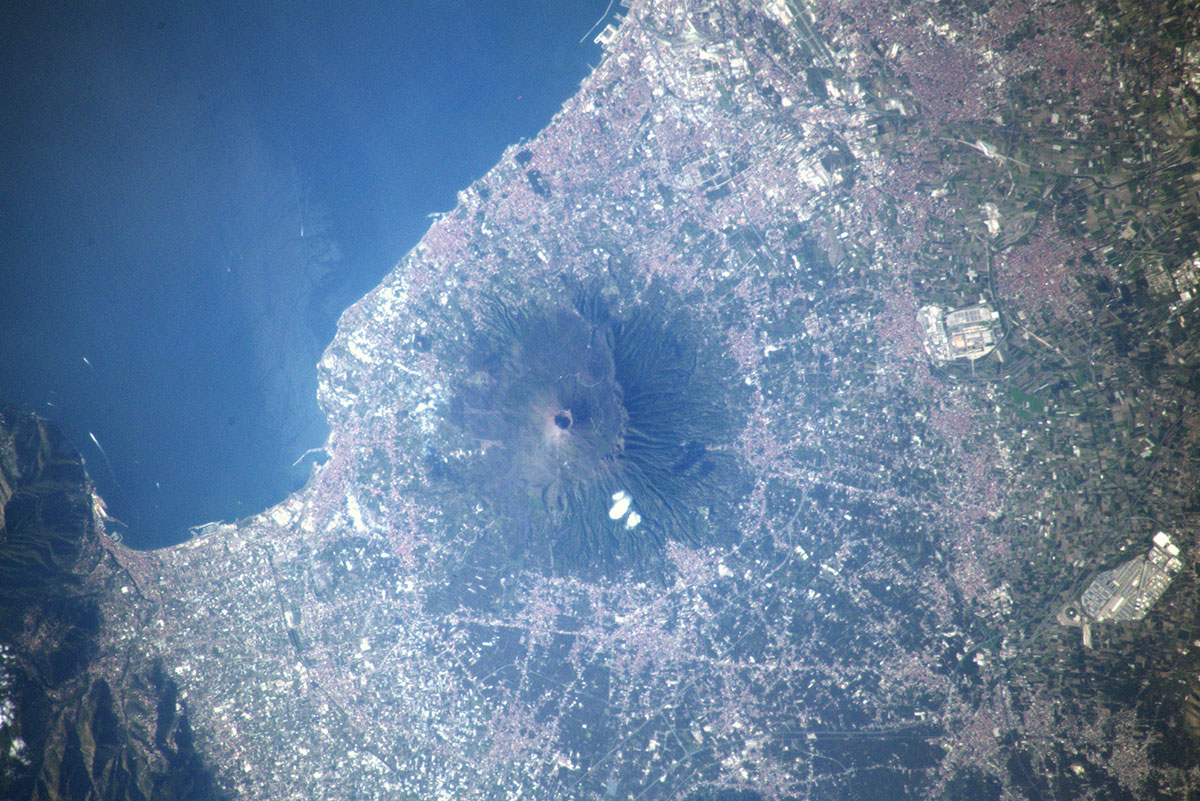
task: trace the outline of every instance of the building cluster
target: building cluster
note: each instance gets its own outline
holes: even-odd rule
[[[1142,619],[1162,595],[1181,568],[1180,551],[1166,532],[1156,533],[1150,550],[1098,575],[1089,583],[1078,600],[1072,600],[1059,611],[1058,620],[1062,625],[1082,626],[1085,644],[1090,644],[1090,624],[1110,621],[1119,623]]]
[[[982,299],[979,303],[947,312],[939,305],[928,305],[918,310],[918,319],[922,329],[925,349],[932,358],[940,362],[947,362],[963,359],[974,361],[991,353],[998,343],[999,325],[999,313]]]

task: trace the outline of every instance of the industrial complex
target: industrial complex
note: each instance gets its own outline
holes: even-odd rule
[[[922,327],[925,350],[935,361],[946,362],[962,359],[974,361],[991,353],[998,343],[999,325],[999,314],[986,301],[982,300],[977,304],[952,310],[948,312],[938,305],[928,305],[918,310],[918,319]]]
[[[1063,625],[1083,627],[1084,643],[1090,646],[1090,624],[1110,621],[1119,623],[1142,619],[1167,588],[1175,575],[1181,569],[1180,550],[1166,533],[1160,531],[1154,535],[1152,547],[1146,554],[1137,556],[1112,569],[1099,573],[1087,586],[1080,597],[1069,602],[1058,612],[1058,621]]]

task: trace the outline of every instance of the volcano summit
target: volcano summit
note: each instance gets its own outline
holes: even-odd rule
[[[585,294],[549,310],[513,309],[496,300],[471,345],[470,370],[452,399],[450,419],[478,441],[483,456],[474,473],[483,492],[495,500],[520,536],[536,552],[549,554],[555,569],[597,565],[616,569],[645,561],[669,538],[691,542],[729,538],[731,526],[726,519],[738,481],[735,460],[723,447],[735,428],[726,390],[681,319],[669,319],[647,306],[636,306],[617,319],[599,297]]]

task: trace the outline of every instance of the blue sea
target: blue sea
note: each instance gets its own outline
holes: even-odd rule
[[[601,57],[588,32],[611,9],[603,2],[441,2],[430,3],[25,3],[8,7],[0,39],[0,398],[58,422],[83,455],[112,516],[127,524],[126,542],[136,547],[158,547],[185,539],[190,526],[251,515],[281,500],[305,482],[315,456],[296,460],[325,441],[328,431],[315,399],[315,365],[342,310],[377,283],[428,228],[428,214],[452,209],[456,193],[491,167],[507,144],[535,136]]]

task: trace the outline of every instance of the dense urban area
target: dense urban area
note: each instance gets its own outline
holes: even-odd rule
[[[51,427],[4,409],[0,485],[11,587],[32,563],[62,578],[61,600],[8,589],[0,687],[35,676],[40,722],[9,700],[0,705],[5,785],[64,800],[101,787],[109,798],[368,799],[1132,799],[1200,797],[1200,644],[1196,602],[1200,248],[1200,48],[1196,10],[1183,3],[1009,1],[914,4],[890,0],[715,2],[633,0],[599,36],[605,57],[539,137],[513,145],[377,288],[346,312],[319,366],[320,400],[330,419],[329,457],[299,494],[254,518],[208,526],[181,547],[131,552],[105,535],[105,510]],[[603,390],[562,398],[562,363]],[[591,435],[583,411],[601,409],[626,428]],[[65,608],[87,610],[80,625],[62,623]]]

